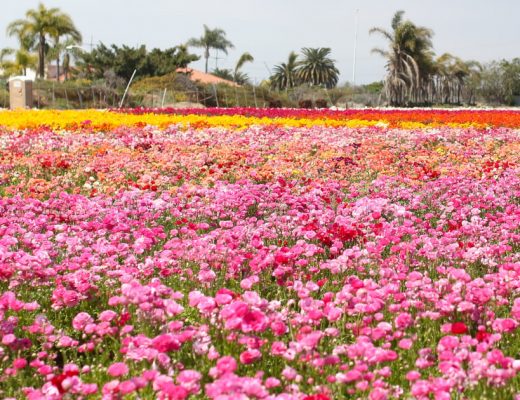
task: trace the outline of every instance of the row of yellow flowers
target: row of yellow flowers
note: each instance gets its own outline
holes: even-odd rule
[[[308,127],[314,126],[359,128],[377,126],[387,127],[389,123],[385,119],[375,120],[325,118],[321,119],[309,118],[294,118],[286,117],[272,118],[241,115],[192,115],[160,114],[148,113],[139,115],[98,110],[17,110],[17,111],[0,111],[0,126],[13,130],[35,129],[45,127],[55,130],[65,130],[88,129],[95,131],[104,131],[123,126],[135,126],[140,127],[148,125],[163,129],[173,125],[196,128],[204,128],[217,127],[241,129],[256,125],[267,126]],[[441,124],[437,122],[426,123],[413,121],[401,121],[396,127],[407,129],[416,129],[446,126],[463,128],[468,127],[481,128],[486,126],[481,123],[455,123]],[[395,126],[395,122],[390,125]]]

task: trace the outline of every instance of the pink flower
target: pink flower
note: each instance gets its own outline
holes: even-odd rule
[[[16,338],[17,337],[13,334],[6,334],[8,335],[4,335],[2,339],[2,344],[7,345],[9,345],[15,342]]]
[[[408,313],[401,313],[396,317],[395,322],[396,327],[400,329],[408,328],[412,323],[412,318],[410,314]]]
[[[420,378],[421,376],[421,374],[417,371],[412,370],[414,371],[409,371],[406,375],[406,379],[410,381],[414,381]]]
[[[246,351],[245,351],[240,354],[240,362],[243,364],[250,364],[256,361],[261,358],[262,355],[260,351],[255,349],[251,349]]]
[[[217,369],[220,374],[230,373],[234,372],[237,368],[237,363],[233,357],[229,356],[222,356],[217,362],[216,367]]]
[[[125,395],[131,393],[137,389],[137,388],[134,382],[132,381],[124,381],[119,384],[119,389],[121,392],[121,393]]]
[[[164,334],[160,335],[153,339],[151,347],[161,352],[166,353],[180,349],[181,345],[178,339],[171,334]]]
[[[295,379],[297,375],[297,371],[296,370],[292,368],[287,366],[287,368],[286,366],[282,372],[282,376],[286,379],[289,380],[293,380]]]
[[[27,365],[28,364],[26,359],[22,358],[18,358],[13,361],[13,368],[18,369],[22,369],[26,367]]]
[[[510,318],[500,319],[502,318],[498,318],[493,322],[492,326],[494,331],[499,332],[511,332],[515,330],[518,324],[516,321]]]
[[[72,322],[72,325],[75,330],[81,331],[85,329],[85,328],[88,324],[92,324],[94,321],[92,317],[87,313],[85,312],[79,312],[74,318]]]
[[[511,314],[515,319],[520,320],[520,298],[516,298],[514,301],[513,306],[511,312]]]
[[[160,391],[167,395],[166,399],[173,400],[183,400],[185,399],[190,395],[187,389],[181,386],[177,386],[172,382],[164,382],[157,386],[159,386]]]
[[[269,389],[272,388],[280,386],[281,383],[279,379],[272,377],[270,377],[266,379],[265,383],[265,387]]]
[[[176,379],[177,383],[186,389],[191,393],[197,393],[200,389],[199,381],[201,380],[202,376],[200,372],[193,370],[184,370],[179,373]]]
[[[109,367],[107,371],[110,376],[115,377],[119,377],[128,374],[129,370],[126,364],[122,362],[118,362],[113,364]]]
[[[105,322],[109,322],[113,320],[113,319],[117,317],[117,313],[111,310],[106,310],[102,312],[101,312],[98,317],[99,321]]]

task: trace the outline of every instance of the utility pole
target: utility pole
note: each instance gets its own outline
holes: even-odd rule
[[[216,53],[214,58],[215,60],[215,69],[218,69],[218,61],[219,59],[223,59],[224,58],[220,58],[218,55],[218,50],[217,48]]]
[[[354,49],[353,66],[353,70],[352,79],[353,85],[355,85],[356,77],[356,60],[358,32],[359,9],[356,9],[355,24],[355,34]]]

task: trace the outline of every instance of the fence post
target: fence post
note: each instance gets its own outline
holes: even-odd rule
[[[229,104],[227,98],[227,88],[223,89],[223,93],[225,105],[223,106],[228,107],[229,107]]]
[[[256,81],[254,86],[253,84],[253,92],[254,100],[255,108],[258,108],[257,100],[256,95],[256,91],[255,89]]]
[[[161,103],[161,108],[165,107],[164,106],[165,99],[167,91],[167,88],[164,88],[164,90]]]
[[[70,108],[69,99],[68,100],[68,95],[66,87],[64,87],[64,91],[67,105],[67,108]]]
[[[137,71],[136,69],[135,69],[127,85],[120,103],[119,106],[119,108],[122,108],[123,104],[129,88],[134,78]]]
[[[93,108],[95,108],[95,92],[93,87],[91,87],[92,99]]]
[[[79,88],[76,88],[77,94],[78,94],[78,98],[80,103],[80,108],[83,108],[83,104],[81,92]]]
[[[220,107],[219,104],[217,89],[215,84],[211,85],[213,86],[214,96],[216,101],[216,105],[218,109]]]
[[[37,98],[38,110],[40,107],[40,91],[38,87],[38,85],[36,85],[37,87]]]

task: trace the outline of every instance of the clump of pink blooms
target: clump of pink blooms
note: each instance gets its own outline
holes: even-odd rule
[[[193,137],[174,129],[140,137],[125,132],[59,134],[43,130],[24,137],[2,133],[0,145],[23,157],[35,158],[50,147],[75,154],[78,164],[47,178],[56,189],[43,196],[13,193],[0,197],[0,396],[36,399],[88,398],[119,399],[126,397],[168,399],[208,398],[212,399],[321,400],[352,397],[379,400],[402,398],[428,399],[477,398],[484,388],[513,397],[518,391],[520,331],[520,141],[519,131],[500,129],[492,132],[449,128],[427,131],[373,129],[373,136],[344,128],[253,128],[243,131],[193,131]],[[202,142],[212,148],[234,147],[234,180],[215,168],[216,179],[206,180],[210,153],[189,155],[190,148]],[[284,141],[295,148],[318,149],[301,165],[270,152],[267,139],[276,137],[276,147]],[[12,158],[1,162],[0,186],[16,187],[16,179],[26,179]],[[403,154],[390,167],[379,157],[385,144],[396,142]],[[433,171],[418,149],[438,147],[440,161]],[[82,176],[95,173],[115,177],[113,191],[108,178],[96,187]],[[136,174],[140,186],[125,185],[118,175],[126,168]],[[508,158],[508,164],[488,164],[480,161],[493,151]],[[179,159],[160,161],[160,150],[174,143]],[[321,154],[319,149],[334,145],[346,151],[341,159]],[[80,154],[85,143],[109,147],[108,153]],[[136,158],[127,159],[138,141],[149,141]],[[157,166],[138,171],[148,151]],[[370,154],[366,166],[362,154]]]

